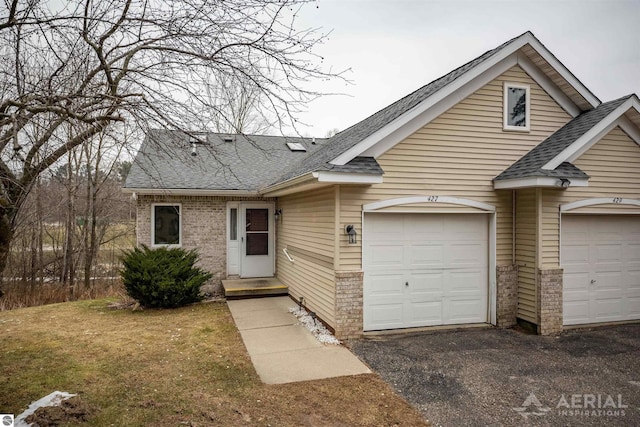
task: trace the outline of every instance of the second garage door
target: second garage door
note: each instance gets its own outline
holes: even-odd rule
[[[562,215],[562,238],[561,257],[564,270],[563,287],[563,317],[565,325],[583,324],[640,319],[640,216],[634,215]]]
[[[378,330],[424,326],[488,322],[488,216],[481,214],[424,214],[366,213],[363,236],[364,286],[364,330]]]

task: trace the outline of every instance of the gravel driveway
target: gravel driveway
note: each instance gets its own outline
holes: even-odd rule
[[[516,331],[490,328],[416,333],[409,335],[386,335],[350,342],[350,348],[388,383],[423,413],[425,418],[434,425],[450,426],[523,425],[615,425],[640,426],[640,324],[567,331],[559,337],[541,337]]]

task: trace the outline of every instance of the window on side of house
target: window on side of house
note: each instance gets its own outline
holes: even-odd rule
[[[503,126],[504,130],[530,131],[530,86],[525,84],[520,84],[504,82],[504,110],[503,117],[504,121]]]
[[[152,207],[152,245],[157,246],[181,246],[181,205],[177,204],[154,204]]]

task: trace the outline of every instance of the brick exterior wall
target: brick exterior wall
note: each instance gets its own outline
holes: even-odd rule
[[[537,274],[538,278],[538,307],[539,311],[538,316],[539,319],[538,330],[539,335],[555,335],[560,333],[563,328],[563,269],[555,269],[543,270],[539,269]]]
[[[226,246],[226,207],[228,201],[248,201],[258,200],[263,201],[268,199],[216,197],[212,196],[139,196],[137,202],[137,219],[136,228],[138,245],[143,244],[151,247],[151,207],[153,203],[181,203],[182,239],[182,247],[186,249],[198,249],[201,258],[198,266],[214,274],[209,284],[213,285],[216,293],[222,293],[221,280],[226,278],[226,263],[227,259]]]
[[[341,340],[359,338],[363,336],[363,281],[364,273],[361,271],[336,271],[335,276],[335,299],[336,303],[335,310],[335,337]]]
[[[497,326],[501,328],[509,328],[516,325],[518,290],[518,269],[517,265],[507,265],[496,267],[497,291],[496,316]]]

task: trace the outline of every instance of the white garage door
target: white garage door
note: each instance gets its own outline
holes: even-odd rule
[[[620,215],[599,216],[595,215],[563,215],[562,220],[562,235],[561,262],[564,269],[563,288],[563,316],[565,325],[583,324],[640,319],[640,216]]]
[[[399,214],[366,213],[363,236],[364,284],[364,330],[377,330],[426,326],[488,322],[488,216],[480,214]]]

